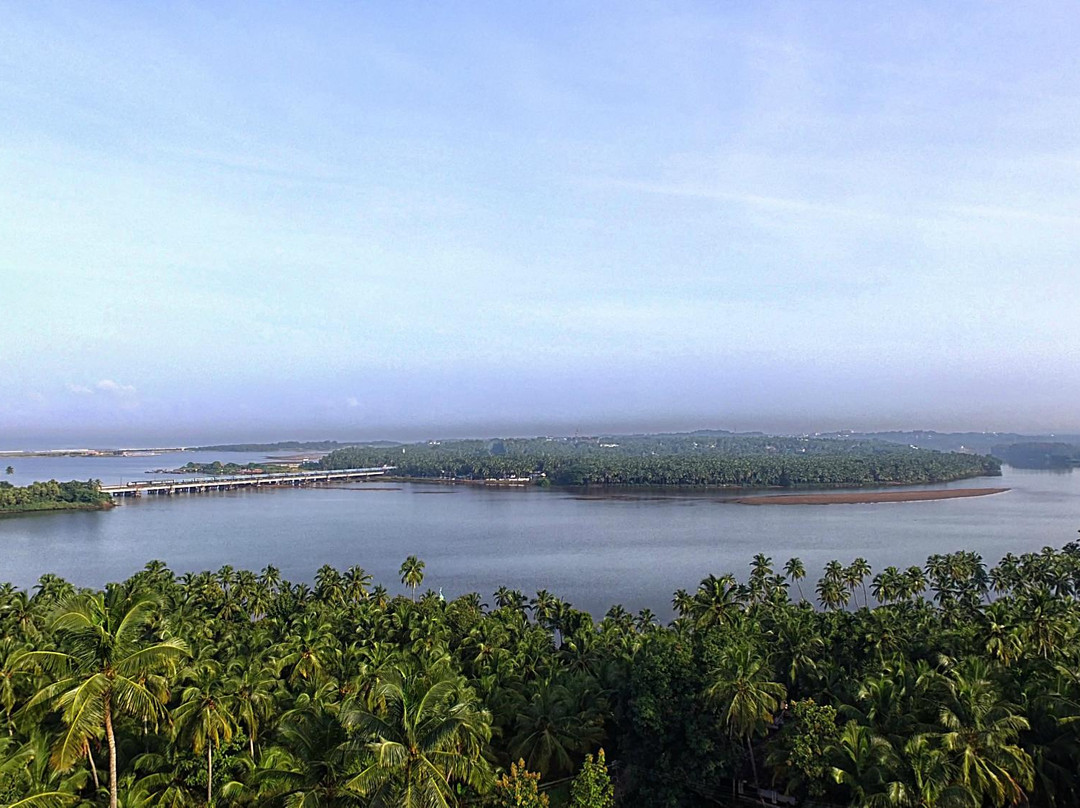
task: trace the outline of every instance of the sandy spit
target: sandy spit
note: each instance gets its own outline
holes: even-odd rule
[[[737,498],[734,502],[747,505],[806,505],[855,504],[926,501],[991,495],[1007,492],[1010,488],[964,488],[960,489],[867,492],[863,493],[817,493],[801,495],[765,495]]]

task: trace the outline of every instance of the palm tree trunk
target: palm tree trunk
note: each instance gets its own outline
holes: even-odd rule
[[[763,798],[761,797],[755,758],[750,735],[746,735],[746,739],[748,751],[750,758],[755,788],[759,800],[764,804]]]
[[[208,742],[207,746],[208,768],[207,797],[207,804],[208,808],[211,804],[212,798],[212,744]]]
[[[249,749],[251,758],[253,762],[255,761],[254,740],[254,731],[249,732]]]
[[[111,699],[111,694],[107,691],[104,698],[104,717],[106,734],[109,750],[109,790],[110,794],[109,801],[110,808],[118,808],[118,796],[116,754],[116,745],[112,722]]]
[[[87,757],[94,784],[95,794],[100,788],[100,784],[95,762],[92,753],[88,738],[84,743]]]

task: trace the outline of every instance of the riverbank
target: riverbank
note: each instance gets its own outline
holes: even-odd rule
[[[117,506],[116,502],[109,501],[97,503],[67,503],[63,502],[51,503],[34,503],[12,509],[0,509],[0,517],[15,516],[32,513],[41,513],[55,511],[98,511],[109,510]]]
[[[379,479],[391,482],[452,485],[503,487],[526,487],[537,483],[530,478],[486,479],[453,478],[441,477],[398,476],[386,476]]]
[[[893,491],[879,491],[860,493],[825,493],[790,495],[780,494],[743,497],[731,500],[737,504],[752,505],[817,505],[840,504],[865,504],[927,501],[985,496],[1007,492],[1010,488],[966,488],[962,489]]]
[[[24,487],[16,487],[6,482],[0,481],[0,514],[17,514],[35,512],[61,510],[101,510],[112,506],[111,497],[102,491],[100,483],[96,480],[57,482],[55,479],[43,482],[36,482]]]

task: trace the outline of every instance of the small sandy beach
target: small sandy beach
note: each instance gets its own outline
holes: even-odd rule
[[[792,495],[778,494],[743,497],[733,500],[737,504],[754,505],[804,505],[859,504],[926,501],[983,496],[1008,492],[1010,488],[965,488],[961,489],[890,491],[882,491],[859,493],[816,493],[801,495]]]

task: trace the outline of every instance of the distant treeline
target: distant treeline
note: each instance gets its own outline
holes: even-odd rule
[[[863,432],[841,432],[818,435],[822,437],[883,441],[942,451],[960,451],[990,454],[1001,457],[996,450],[1002,446],[1012,444],[1038,442],[1065,442],[1080,443],[1080,435],[1026,435],[1015,433],[989,432],[938,432],[931,430],[911,430],[907,431]]]
[[[241,452],[298,451],[331,451],[351,444],[330,440],[325,441],[285,441],[273,443],[252,443],[228,444],[193,447],[190,451],[218,451]]]
[[[1023,442],[993,447],[992,454],[1010,465],[1021,468],[1047,469],[1080,466],[1080,446],[1062,442]]]
[[[7,513],[69,509],[93,509],[107,507],[111,504],[111,496],[100,491],[100,480],[59,482],[51,480],[46,482],[36,482],[24,487],[18,487],[6,482],[0,482],[0,513]]]
[[[861,486],[883,484],[932,483],[1000,473],[1000,464],[995,458],[979,455],[942,453],[880,442],[702,432],[698,433],[579,438],[546,438],[443,441],[387,447],[359,446],[335,450],[316,465],[324,469],[394,465],[400,476],[477,480],[526,477],[559,485],[653,485],[758,487],[767,486]]]

